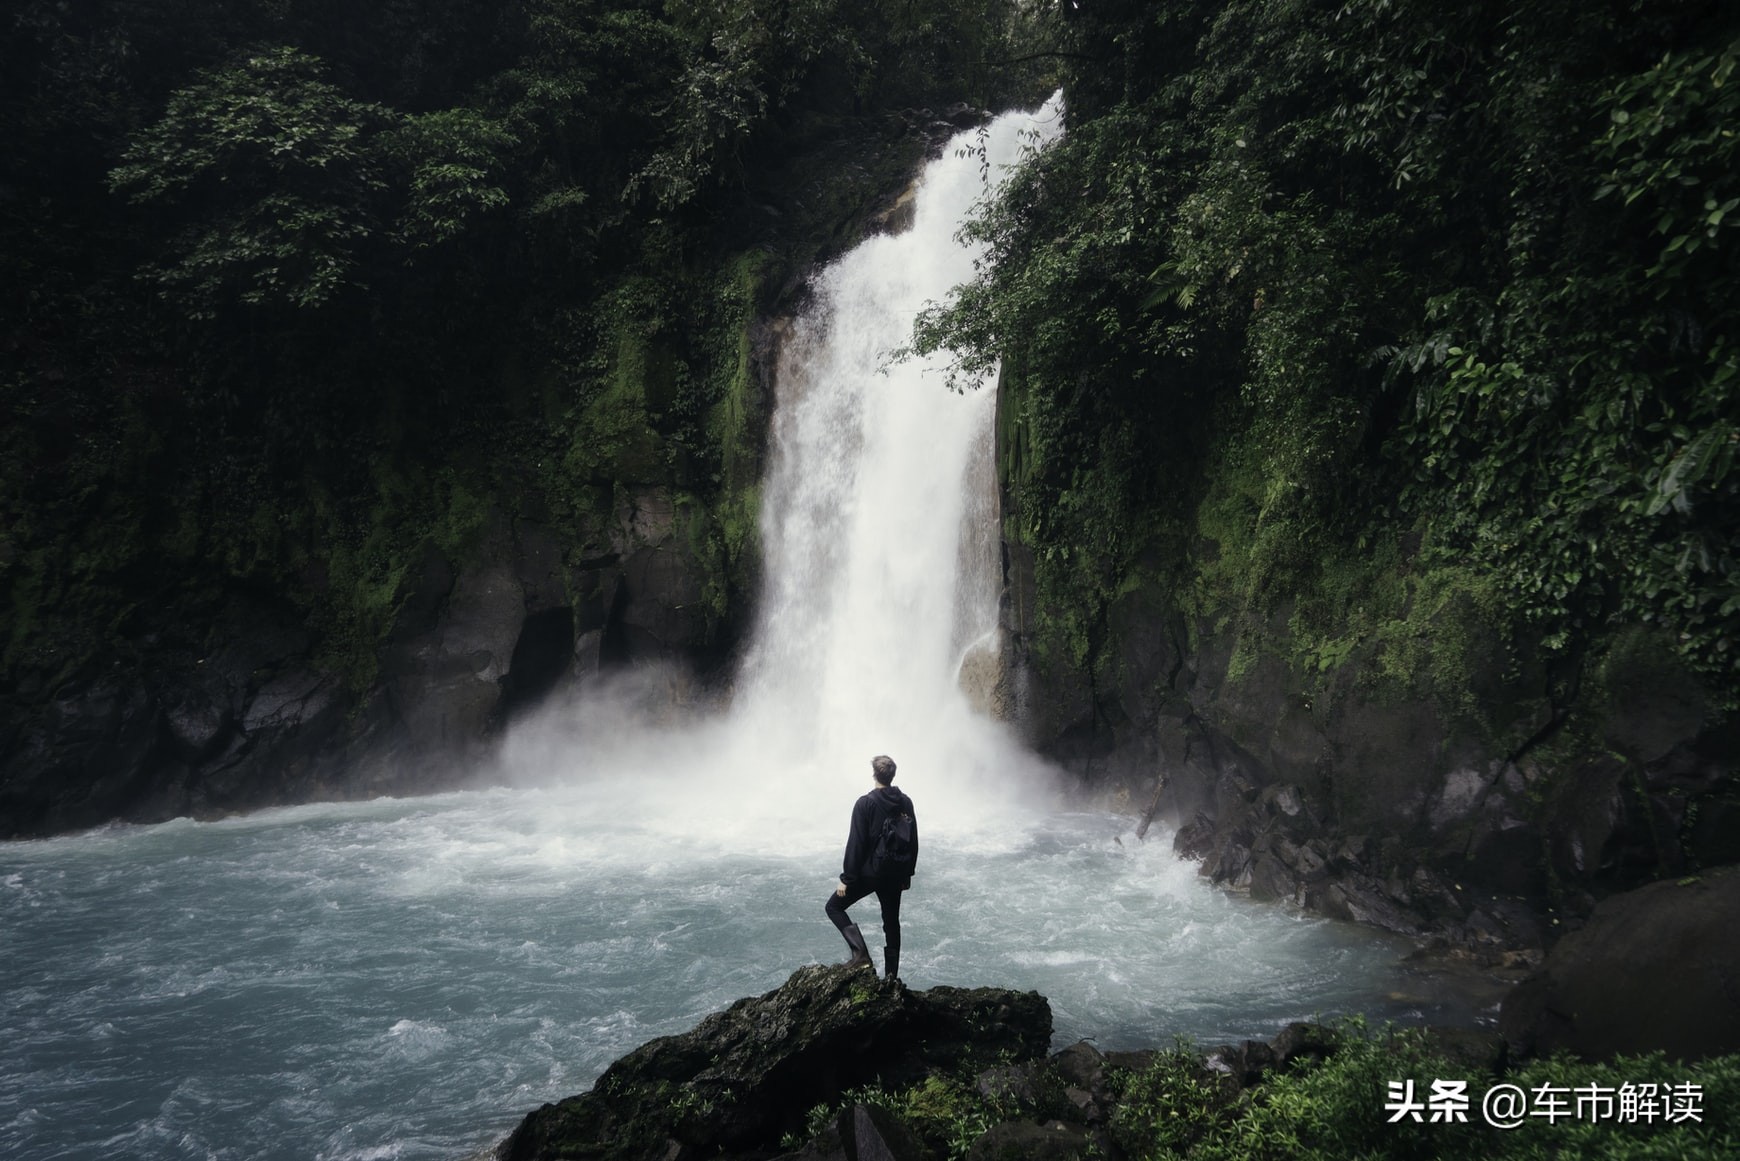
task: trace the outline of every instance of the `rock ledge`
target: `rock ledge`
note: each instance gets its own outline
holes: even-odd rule
[[[1034,1060],[1047,1052],[1053,1026],[1049,1003],[1036,992],[939,987],[919,993],[860,969],[816,965],[800,968],[779,988],[709,1016],[688,1033],[652,1040],[611,1065],[590,1091],[534,1111],[495,1151],[500,1161],[584,1158],[594,1161],[679,1161],[722,1153],[772,1156],[782,1136],[802,1129],[807,1112],[852,1087],[876,1082],[896,1086],[982,1062]]]

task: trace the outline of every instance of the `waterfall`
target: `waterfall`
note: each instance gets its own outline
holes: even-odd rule
[[[996,646],[1000,571],[992,449],[995,394],[991,380],[961,394],[944,389],[941,358],[890,360],[908,340],[918,311],[973,275],[976,251],[954,237],[967,216],[1016,156],[1023,140],[1046,139],[1059,124],[1055,100],[1038,113],[1001,116],[984,131],[984,163],[963,134],[918,178],[911,230],[871,238],[826,270],[816,282],[813,308],[798,321],[782,352],[762,513],[766,584],[756,629],[740,675],[737,714],[755,738],[779,740],[788,758],[867,776],[869,756],[882,752],[953,785],[981,784],[1022,763],[961,690],[964,661],[981,687]]]
[[[949,143],[915,181],[911,229],[869,238],[815,277],[806,313],[794,320],[779,355],[761,515],[764,589],[727,713],[687,728],[641,723],[603,688],[559,722],[517,731],[504,748],[504,765],[522,781],[584,783],[591,803],[605,795],[614,811],[692,841],[753,842],[770,828],[795,841],[836,844],[853,796],[868,787],[870,757],[889,753],[929,828],[981,829],[1050,802],[1050,772],[989,710],[998,681],[1000,570],[993,436],[995,393],[991,378],[964,393],[946,389],[944,356],[898,358],[920,310],[973,276],[977,250],[957,239],[960,227],[1027,147],[1041,147],[1060,127],[1057,98],[1035,113],[1008,114]]]

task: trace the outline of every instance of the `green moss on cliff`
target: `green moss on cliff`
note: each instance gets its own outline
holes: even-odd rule
[[[1731,118],[1736,45],[1732,18],[1704,2],[1646,19],[1625,3],[1499,21],[1487,10],[1413,4],[1336,12],[1309,6],[1178,3],[1079,12],[1063,26],[1069,133],[1025,162],[969,231],[992,255],[975,280],[917,322],[916,348],[954,350],[964,373],[1004,360],[999,469],[1012,501],[1004,535],[1032,552],[1036,608],[1023,614],[1036,661],[1057,684],[1086,685],[1109,720],[1118,657],[1153,646],[1115,615],[1131,583],[1186,619],[1196,671],[1237,691],[1280,685],[1324,711],[1339,697],[1429,706],[1446,755],[1477,738],[1492,756],[1516,752],[1577,702],[1579,672],[1634,626],[1656,627],[1717,707],[1736,707],[1737,505],[1734,297],[1709,292],[1733,279]]]

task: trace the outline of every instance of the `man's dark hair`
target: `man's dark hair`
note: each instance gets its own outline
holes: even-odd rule
[[[896,771],[896,764],[891,758],[885,755],[872,758],[873,777],[875,781],[882,786],[890,786]]]

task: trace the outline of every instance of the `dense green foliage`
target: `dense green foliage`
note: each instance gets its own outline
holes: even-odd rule
[[[835,1104],[820,1104],[812,1109],[803,1130],[786,1135],[781,1147],[795,1152],[811,1141],[822,1138],[843,1109],[859,1103],[888,1109],[913,1131],[940,1157],[962,1161],[977,1139],[996,1124],[1038,1111],[1006,1096],[988,1096],[977,1087],[970,1076],[933,1075],[918,1083],[899,1090],[873,1085],[846,1091]],[[1053,1107],[1063,1102],[1060,1087]]]
[[[1306,670],[1331,667],[1360,645],[1388,642],[1388,664],[1447,607],[1526,654],[1577,659],[1620,624],[1659,626],[1722,702],[1740,698],[1740,512],[1736,198],[1740,198],[1736,24],[1722,6],[1697,0],[1511,5],[1408,0],[1189,2],[1063,5],[1055,31],[1066,51],[1067,136],[1025,163],[971,230],[992,255],[977,280],[919,322],[917,347],[955,349],[965,371],[1003,361],[1011,439],[1004,465],[1052,623],[1045,646],[1090,664],[1107,637],[1106,612],[1121,591],[1157,578],[1243,638],[1234,666],[1284,613],[1292,653]]]
[[[1724,1057],[1690,1066],[1666,1062],[1660,1055],[1587,1064],[1566,1057],[1534,1062],[1499,1078],[1439,1055],[1418,1032],[1392,1030],[1369,1037],[1354,1025],[1328,1060],[1270,1075],[1257,1088],[1235,1096],[1190,1053],[1161,1053],[1146,1072],[1125,1075],[1112,1127],[1117,1140],[1134,1161],[1299,1159],[1394,1158],[1545,1158],[1566,1156],[1612,1158],[1721,1158],[1736,1147],[1737,1129],[1729,1109],[1740,1080],[1740,1059]],[[1517,1128],[1500,1131],[1484,1122],[1480,1102],[1489,1088],[1500,1083],[1515,1085],[1528,1094],[1548,1085],[1562,1094],[1598,1086],[1613,1093],[1623,1085],[1698,1085],[1702,1119],[1677,1123],[1620,1123],[1614,1119],[1529,1117]],[[1417,1099],[1423,1104],[1434,1080],[1465,1082],[1470,1101],[1467,1122],[1393,1121],[1385,1106],[1390,1083],[1413,1080]],[[1566,1110],[1576,1111],[1575,1099],[1566,1095]]]
[[[492,511],[556,522],[579,555],[626,485],[657,485],[675,493],[697,548],[715,562],[709,612],[721,621],[739,595],[760,445],[744,333],[810,261],[845,242],[841,226],[912,164],[917,145],[896,109],[968,99],[995,103],[1022,78],[985,62],[1013,51],[1014,6],[999,0],[920,6],[890,2],[701,0],[429,0],[346,6],[315,0],[240,7],[200,0],[66,4],[29,0],[7,16],[0,51],[0,681],[32,702],[88,681],[116,661],[126,673],[168,624],[192,635],[223,594],[239,589],[299,608],[331,663],[362,679],[425,544],[459,558]]]
[[[1108,1145],[1130,1161],[1346,1161],[1350,1159],[1527,1159],[1559,1157],[1716,1159],[1729,1157],[1740,1142],[1740,1129],[1733,1112],[1740,1090],[1740,1057],[1728,1056],[1686,1065],[1656,1055],[1587,1063],[1567,1057],[1536,1060],[1497,1076],[1474,1064],[1447,1056],[1432,1038],[1418,1030],[1384,1029],[1373,1033],[1356,1018],[1336,1026],[1334,1051],[1323,1060],[1306,1055],[1289,1067],[1269,1070],[1255,1086],[1242,1089],[1187,1045],[1155,1053],[1139,1070],[1109,1068],[1099,1100]],[[1030,1096],[1018,1097],[970,1076],[933,1076],[906,1088],[867,1087],[813,1109],[804,1130],[788,1135],[782,1146],[791,1150],[825,1136],[841,1109],[862,1102],[892,1111],[941,1157],[961,1161],[989,1128],[1005,1122],[1079,1121],[1082,1111],[1067,1099],[1064,1080],[1042,1069],[1031,1076]],[[1560,1117],[1527,1116],[1515,1129],[1497,1129],[1485,1121],[1481,1101],[1498,1084],[1515,1085],[1539,1107],[1541,1089],[1564,1100]],[[1698,1113],[1668,1124],[1658,1113],[1647,1120],[1619,1121],[1617,1092],[1624,1085],[1653,1085],[1654,1095],[1695,1085],[1696,1099],[1675,1103]],[[1463,1082],[1468,1100],[1466,1120],[1433,1122],[1425,1105],[1434,1081]],[[1390,1084],[1412,1080],[1422,1119],[1390,1119]],[[1590,1096],[1605,1092],[1609,1105],[1589,1104],[1578,1118],[1577,1089]]]

